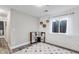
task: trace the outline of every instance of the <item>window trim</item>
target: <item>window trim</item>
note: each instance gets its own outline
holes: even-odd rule
[[[58,29],[58,32],[52,32],[52,22],[54,21],[51,19],[51,28],[50,27],[51,31],[50,31],[52,34],[67,34],[67,23],[66,23],[66,32],[65,33],[60,32],[60,22],[61,20],[65,19],[65,20],[68,20],[68,18],[67,17],[57,17],[57,18],[53,18],[53,19],[58,19],[59,18],[58,22],[59,21],[59,29]],[[60,20],[60,19],[62,19]],[[68,22],[68,21],[67,21]]]

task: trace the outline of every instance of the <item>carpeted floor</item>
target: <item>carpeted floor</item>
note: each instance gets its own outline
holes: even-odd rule
[[[37,44],[33,44],[32,46],[27,47],[24,49],[14,53],[12,54],[77,54],[75,52],[69,51],[68,50],[57,47],[44,43],[35,43]]]

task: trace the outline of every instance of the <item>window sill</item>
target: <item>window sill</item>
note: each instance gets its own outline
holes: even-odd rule
[[[5,36],[3,35],[1,36],[0,37],[1,38],[5,38]]]
[[[52,33],[54,32],[50,33],[51,34],[63,35],[69,35],[66,33]]]

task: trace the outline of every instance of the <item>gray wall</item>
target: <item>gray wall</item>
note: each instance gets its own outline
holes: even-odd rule
[[[12,9],[11,12],[11,48],[13,48],[23,45],[30,43],[29,38],[30,40],[29,33],[32,31],[38,31],[38,19],[34,17],[28,15],[20,12]]]
[[[73,15],[71,15],[69,21],[68,19],[67,30],[67,34],[63,34],[51,33],[50,29],[51,31],[51,27],[50,23],[46,25],[48,26],[46,28],[42,28],[40,24],[39,27],[39,31],[45,31],[46,33],[46,42],[47,42],[58,45],[68,48],[73,49],[79,51],[79,7],[76,8],[72,10],[73,11],[76,13]],[[69,12],[70,12],[72,11],[70,10],[66,10]],[[63,13],[65,12],[60,12]],[[57,13],[56,12],[56,14],[57,14]],[[40,20],[41,22],[41,19]],[[51,19],[50,20],[51,22]]]

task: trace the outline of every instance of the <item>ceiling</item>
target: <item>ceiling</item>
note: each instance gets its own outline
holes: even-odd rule
[[[37,5],[5,5],[5,7],[14,9],[27,14],[35,17],[41,17],[47,15],[45,14],[51,15],[58,12],[67,10],[71,8],[76,7],[76,5],[45,5],[37,7]],[[44,12],[44,10],[48,10],[48,12]]]

